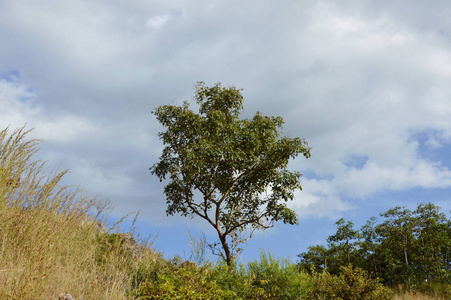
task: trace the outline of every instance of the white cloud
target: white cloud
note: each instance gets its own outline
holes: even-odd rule
[[[336,190],[332,181],[324,179],[319,180],[317,179],[304,179],[302,185],[304,190],[295,192],[295,199],[287,205],[296,212],[301,218],[314,217],[321,218],[326,217],[332,219],[336,219],[342,212],[351,209],[352,205],[341,199]]]
[[[90,133],[95,130],[88,120],[72,115],[65,115],[67,116],[60,117],[53,120],[37,120],[35,123],[36,128],[38,128],[39,135],[42,140],[50,142],[67,143],[74,142],[79,139],[84,135]]]
[[[27,87],[19,83],[17,78],[13,76],[9,76],[3,79],[0,79],[0,112],[2,116],[0,119],[0,125],[4,128],[8,126],[17,126],[19,123],[21,127],[26,123],[28,118],[36,116],[38,114],[38,110],[32,106],[33,93],[27,89]]]
[[[152,29],[156,30],[161,28],[168,19],[168,15],[163,15],[161,16],[156,16],[152,17],[147,20],[146,25],[147,26]]]
[[[0,80],[0,126],[22,126],[26,121],[44,141],[61,146],[59,160],[66,158],[78,179],[92,177],[93,193],[121,194],[143,189],[134,206],[149,205],[143,199],[152,193],[152,203],[164,202],[161,184],[149,176],[147,169],[158,157],[161,146],[155,133],[160,130],[149,110],[157,105],[189,99],[193,92],[192,86],[198,80],[236,85],[245,89],[247,114],[259,110],[266,114],[282,115],[286,121],[286,132],[293,136],[305,137],[313,147],[312,157],[306,161],[301,157],[292,164],[295,168],[316,175],[302,179],[304,189],[293,203],[296,210],[309,215],[334,215],[351,208],[348,197],[363,199],[379,192],[408,189],[419,186],[426,188],[450,188],[449,166],[422,156],[415,134],[419,132],[438,132],[426,140],[431,149],[436,150],[451,142],[451,86],[450,22],[432,5],[413,7],[391,2],[363,1],[357,5],[353,2],[303,1],[276,3],[272,1],[218,1],[208,6],[201,1],[134,1],[125,5],[108,1],[48,1],[44,4],[14,1],[3,4],[0,14],[0,66],[21,71],[21,79],[14,81]],[[353,156],[368,157],[366,164],[358,168],[347,167],[346,159]],[[116,189],[118,181],[125,184]]]
[[[298,51],[316,59],[309,72],[290,79],[294,86],[297,81],[300,98],[286,118],[289,132],[304,136],[313,147],[312,158],[306,161],[300,157],[293,165],[300,170],[312,171],[322,178],[320,190],[316,181],[306,178],[303,185],[304,191],[298,194],[295,206],[300,213],[310,214],[313,208],[322,207],[314,211],[319,215],[332,214],[349,207],[345,199],[354,198],[366,199],[380,192],[408,190],[415,187],[433,188],[451,188],[450,166],[426,159],[421,155],[415,133],[432,130],[449,137],[451,132],[450,103],[451,91],[449,85],[451,64],[448,45],[441,36],[425,31],[420,31],[389,15],[379,16],[366,15],[361,12],[349,14],[332,6],[312,14],[324,16],[311,24],[313,35],[308,32],[297,41]],[[367,164],[360,169],[346,167],[345,158],[353,155],[369,157]],[[427,139],[437,147],[441,147],[450,140]],[[278,107],[281,115],[287,115],[286,111]]]
[[[48,142],[67,143],[73,142],[81,138],[81,136],[93,130],[92,126],[88,120],[82,116],[76,115],[66,112],[64,115],[52,118],[46,118],[42,107],[38,106],[35,99],[35,92],[25,85],[20,83],[20,79],[12,75],[7,75],[4,79],[0,79],[0,124],[1,128],[9,127],[12,129],[21,127],[26,125],[29,128],[38,128],[31,134],[36,138],[44,140]]]

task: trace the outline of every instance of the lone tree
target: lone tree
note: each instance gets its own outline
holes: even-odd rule
[[[220,255],[230,267],[241,250],[239,245],[252,237],[254,230],[272,228],[277,221],[297,225],[297,215],[285,205],[288,200],[292,200],[296,189],[301,189],[299,172],[287,170],[288,161],[302,153],[307,159],[310,155],[310,149],[305,139],[282,137],[279,131],[282,127],[283,121],[281,117],[264,116],[257,112],[252,119],[240,119],[239,115],[243,108],[243,97],[240,90],[233,87],[225,88],[219,83],[209,88],[202,82],[198,82],[194,98],[199,106],[199,113],[193,112],[186,101],[182,106],[166,105],[158,107],[152,112],[167,131],[158,133],[165,146],[159,161],[150,168],[152,174],[157,175],[162,182],[168,176],[168,182],[164,189],[168,206],[166,211],[168,215],[180,214],[184,216],[198,216],[206,220],[217,232],[220,241],[209,245],[215,255]]]

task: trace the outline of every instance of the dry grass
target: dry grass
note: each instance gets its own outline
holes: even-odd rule
[[[32,160],[40,141],[34,140],[26,141],[25,137],[28,132],[21,128],[8,135],[8,128],[0,132],[0,299],[57,299],[59,294],[67,292],[78,299],[129,299],[126,293],[130,286],[136,265],[154,261],[157,255],[150,250],[134,246],[140,251],[125,255],[122,247],[105,247],[105,243],[101,243],[99,237],[110,235],[98,227],[98,221],[87,213],[94,207],[100,205],[98,201],[83,197],[80,190],[58,185],[67,171],[56,171],[47,176],[44,171],[45,162]]]
[[[393,299],[396,300],[427,300],[442,299],[446,299],[444,298],[437,298],[429,297],[429,296],[418,293],[412,292],[405,292],[407,293],[399,294],[395,295]]]

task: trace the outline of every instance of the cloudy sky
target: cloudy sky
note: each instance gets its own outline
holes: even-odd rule
[[[451,4],[448,0],[424,1],[391,1],[211,0],[127,0],[64,0],[0,0],[0,128],[26,126],[34,129],[30,137],[43,139],[38,157],[49,161],[49,167],[61,166],[72,170],[65,180],[68,184],[80,185],[87,194],[110,200],[116,208],[111,214],[115,218],[140,209],[139,230],[143,235],[160,233],[154,245],[168,256],[189,254],[187,225],[194,234],[204,231],[213,239],[208,228],[200,220],[178,217],[166,217],[163,184],[149,174],[148,168],[157,161],[163,146],[156,135],[162,129],[150,112],[157,106],[191,100],[195,82],[202,80],[209,85],[218,82],[244,89],[246,117],[258,111],[264,114],[281,116],[285,119],[284,135],[304,137],[312,147],[312,158],[298,157],[289,167],[303,173],[303,190],[290,205],[301,217],[300,226],[278,226],[254,237],[245,248],[243,259],[256,258],[260,249],[267,249],[277,255],[293,259],[308,246],[322,242],[335,231],[334,222],[341,217],[353,221],[359,228],[369,218],[397,205],[414,209],[419,202],[432,201],[449,213],[451,205]]]

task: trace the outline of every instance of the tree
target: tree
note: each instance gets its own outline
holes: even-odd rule
[[[382,272],[383,268],[383,259],[380,255],[379,242],[378,244],[379,237],[376,231],[377,222],[377,218],[373,216],[361,227],[359,235],[360,235],[360,239],[358,247],[358,254],[357,254],[359,261],[356,265],[363,269],[367,270],[372,276],[376,276],[382,278],[383,274]]]
[[[379,215],[387,219],[383,223],[377,226],[376,230],[381,240],[380,250],[387,266],[385,275],[390,282],[406,283],[410,287],[412,280],[414,269],[410,261],[415,248],[415,238],[413,231],[415,224],[412,212],[404,207],[397,206]]]
[[[284,137],[278,132],[282,127],[283,121],[281,117],[264,116],[257,112],[252,119],[240,119],[239,115],[243,108],[243,97],[240,90],[233,87],[225,88],[219,83],[209,88],[202,82],[198,82],[194,98],[199,106],[199,113],[193,112],[186,101],[182,106],[164,105],[156,108],[153,113],[166,130],[158,134],[165,146],[159,161],[150,168],[152,174],[157,175],[161,182],[168,177],[169,181],[164,189],[168,206],[166,211],[168,215],[198,216],[207,221],[216,231],[220,242],[210,244],[214,254],[221,256],[230,267],[240,251],[239,245],[251,237],[255,229],[266,229],[272,227],[278,221],[291,224],[297,224],[296,214],[285,204],[294,197],[294,191],[301,188],[299,172],[287,170],[289,160],[303,154],[307,159],[310,155],[310,149],[305,139]],[[249,237],[244,238],[245,229],[250,229]]]
[[[308,251],[298,255],[300,258],[299,267],[304,270],[317,270],[326,269],[329,274],[336,275],[341,272],[340,267],[350,263],[355,267],[366,270],[373,278],[378,277],[383,279],[384,283],[391,286],[404,285],[408,288],[428,285],[432,291],[442,285],[446,294],[447,284],[451,283],[451,220],[447,219],[445,214],[441,212],[441,208],[431,203],[420,203],[415,211],[398,206],[390,209],[379,215],[384,218],[382,223],[378,223],[376,217],[371,217],[359,231],[353,230],[353,223],[342,219],[336,222],[337,232],[327,239],[327,246],[314,246],[308,247]],[[445,298],[450,298],[447,294]]]
[[[342,218],[336,222],[337,228],[337,232],[333,235],[328,237],[327,241],[331,250],[331,252],[335,254],[337,266],[336,265],[337,272],[341,265],[347,265],[351,263],[351,253],[353,253],[357,245],[356,241],[359,237],[359,232],[353,228],[354,226],[353,222],[349,221],[346,221]]]
[[[416,267],[415,273],[417,281],[443,281],[444,274],[446,273],[446,266],[444,262],[444,254],[450,247],[450,243],[446,232],[449,228],[448,222],[444,213],[440,212],[440,208],[432,203],[423,203],[418,205],[417,209],[414,211],[415,223],[414,233],[417,238],[415,263]]]
[[[330,255],[331,250],[322,245],[316,245],[314,246],[310,246],[307,248],[307,252],[304,252],[297,255],[300,259],[300,261],[298,265],[302,270],[307,271],[311,271],[318,272],[328,270],[328,266],[329,262],[328,260]]]

